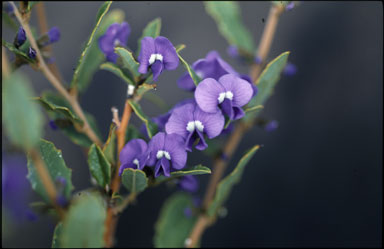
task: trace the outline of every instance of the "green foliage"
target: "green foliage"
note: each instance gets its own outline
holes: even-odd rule
[[[257,105],[255,106],[249,107],[244,110],[246,112],[244,113],[253,112],[258,113],[260,111],[265,107],[262,105]]]
[[[181,171],[177,171],[171,172],[171,176],[178,176],[193,175],[210,174],[211,174],[211,170],[207,167],[204,166],[200,164],[193,167],[188,168]]]
[[[17,32],[17,31],[19,27],[17,23],[10,17],[8,13],[3,10],[2,13],[2,19],[3,23],[4,23],[14,30],[15,31]]]
[[[185,241],[189,235],[196,221],[196,216],[188,217],[184,214],[184,210],[187,208],[193,209],[193,201],[191,196],[185,193],[179,193],[174,194],[166,200],[160,212],[160,214],[155,226],[154,246],[157,248],[162,248],[166,247],[171,248],[181,248],[185,246]]]
[[[250,161],[252,157],[259,148],[261,146],[256,145],[247,152],[240,160],[234,170],[219,183],[216,192],[215,196],[209,207],[207,212],[209,216],[214,216],[218,210],[228,198],[232,189],[234,185],[240,181],[242,175],[246,165]]]
[[[248,104],[246,109],[253,109],[260,105],[264,105],[268,98],[273,94],[273,90],[280,78],[280,75],[286,65],[288,57],[290,52],[284,52],[268,64],[259,77],[256,83],[258,88],[258,93],[251,100]],[[243,119],[247,122],[253,119],[259,112],[248,112]]]
[[[152,138],[153,135],[156,134],[157,130],[158,129],[156,124],[153,122],[151,120],[142,110],[140,105],[137,103],[133,101],[129,101],[129,103],[132,108],[136,114],[144,123],[146,127],[147,131],[149,137]]]
[[[59,239],[62,232],[62,224],[61,222],[57,224],[54,230],[54,234],[53,235],[51,248],[61,248],[60,240]]]
[[[201,79],[192,68],[181,56],[178,52],[178,56],[180,60],[183,65],[187,70],[193,81],[196,87],[199,83],[200,83]]]
[[[7,134],[12,143],[27,150],[33,147],[39,142],[39,138],[42,136],[43,122],[43,117],[38,105],[32,101],[33,91],[27,78],[19,72],[14,72],[2,83],[2,103],[3,123]]]
[[[129,70],[129,71],[136,79],[140,74],[138,71],[139,64],[135,59],[131,51],[130,51],[123,47],[115,47],[115,51],[120,57],[122,61],[123,67]]]
[[[89,150],[88,155],[88,163],[90,171],[92,175],[95,179],[99,185],[105,188],[107,184],[109,184],[111,177],[111,166],[106,157],[102,151],[96,144],[92,144]]]
[[[142,138],[142,134],[140,132],[133,124],[129,124],[126,131],[125,141],[124,145],[125,144],[129,141],[133,139],[140,138]]]
[[[147,24],[147,25],[143,30],[142,35],[138,41],[137,57],[139,55],[141,48],[141,40],[145,37],[151,37],[155,38],[160,35],[161,27],[161,18],[156,18]]]
[[[73,187],[71,179],[72,170],[67,167],[63,159],[61,151],[57,149],[52,142],[40,138],[39,146],[39,150],[47,170],[53,181],[54,181],[59,177],[63,177],[66,181],[65,187],[63,191],[64,196],[68,199],[70,198]],[[28,169],[28,173],[27,177],[30,182],[33,189],[43,197],[45,201],[50,202],[49,197],[41,180],[34,164],[30,157],[28,157],[28,163],[27,165]]]
[[[78,91],[83,92],[88,86],[94,74],[105,59],[104,55],[99,48],[98,43],[99,37],[103,35],[109,26],[114,23],[121,23],[124,19],[124,13],[120,10],[114,10],[106,15],[106,14],[109,9],[112,2],[108,0],[108,2],[103,3],[98,12],[96,20],[96,24],[89,38],[81,55],[71,83],[71,88],[77,88]]]
[[[123,80],[128,84],[133,85],[135,85],[135,83],[126,75],[125,74],[116,64],[109,62],[107,62],[100,65],[100,69],[106,70],[111,72]]]
[[[62,227],[59,236],[59,244],[61,248],[99,248],[104,247],[104,242],[103,237],[105,225],[106,209],[106,205],[99,194],[95,193],[84,193],[75,199],[62,222]]]
[[[145,174],[142,170],[129,168],[125,168],[123,172],[121,178],[122,183],[126,189],[132,193],[138,193],[143,191],[148,185],[148,180]]]
[[[215,21],[221,34],[226,38],[229,44],[234,45],[240,50],[248,53],[249,54],[253,55],[255,51],[254,44],[251,34],[243,24],[241,17],[240,8],[237,2],[231,1],[204,1],[206,11]]]
[[[36,62],[36,61],[28,57],[28,55],[21,49],[22,48],[18,49],[11,43],[5,42],[7,41],[2,40],[2,45],[7,48],[7,49],[15,54],[17,58],[19,58],[28,63],[32,63],[32,64]]]
[[[110,128],[107,140],[104,145],[103,150],[103,152],[106,158],[109,162],[111,164],[115,164],[116,162],[116,136],[115,129],[116,131],[116,126],[112,123],[110,126]]]
[[[28,1],[27,10],[27,12],[30,12],[35,4],[36,4],[40,1]]]
[[[141,97],[149,91],[152,90],[156,90],[156,84],[150,84],[144,83],[139,86],[138,87],[136,92],[136,96]]]

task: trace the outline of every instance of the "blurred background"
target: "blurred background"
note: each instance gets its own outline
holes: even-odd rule
[[[292,51],[289,60],[297,66],[296,76],[282,76],[273,96],[267,103],[261,117],[279,122],[278,129],[270,133],[257,126],[245,137],[232,160],[228,171],[232,170],[244,151],[256,144],[264,145],[250,162],[240,184],[236,185],[226,205],[228,214],[205,232],[200,245],[206,247],[382,247],[382,197],[383,53],[383,4],[379,2],[355,2],[301,2],[300,6],[282,15],[269,56],[273,59],[284,51]],[[217,30],[215,22],[206,13],[202,2],[114,2],[110,9],[121,7],[132,30],[127,46],[136,51],[137,40],[146,24],[158,16],[162,19],[162,35],[170,39],[174,45],[184,43],[187,47],[180,53],[190,64],[216,49],[225,60],[241,73],[248,73],[248,69],[229,57],[226,52],[228,44]],[[56,62],[66,82],[70,82],[84,43],[90,34],[100,2],[45,2],[49,27],[58,26],[61,32],[61,40],[53,45]],[[126,209],[119,222],[117,232],[117,247],[152,247],[155,223],[164,200],[176,190],[162,186],[144,192],[138,198],[137,204]],[[111,120],[111,107],[116,105],[122,112],[127,85],[110,72],[98,70],[86,94],[81,95],[81,106],[95,116],[105,141]],[[48,216],[16,215],[2,209],[2,247],[50,247],[54,224]],[[78,191],[91,186],[86,158],[79,146],[75,145],[62,133],[48,128],[48,116],[44,138],[53,142],[60,149],[67,164],[73,171],[73,184]],[[245,23],[258,43],[269,12],[270,2],[239,2]],[[165,71],[160,77],[156,93],[171,106],[193,95],[178,88],[176,82],[185,70],[181,65],[174,71]],[[24,65],[21,70],[28,75],[36,94],[52,88],[43,75]],[[24,165],[26,160],[8,152],[6,139],[3,134],[3,191],[4,187],[4,164]],[[195,152],[188,157],[189,164],[201,163],[211,167],[211,160],[201,153]],[[143,110],[152,117],[165,111],[143,99]],[[40,201],[40,197],[33,193],[28,186],[22,191],[28,201]],[[3,25],[2,38],[12,43],[15,34]],[[201,187],[199,193],[203,195],[208,176],[199,176]],[[31,23],[37,25],[36,12],[32,13]],[[9,157],[17,157],[18,162],[10,159],[5,162],[4,153]],[[136,117],[131,122],[137,126],[142,125]],[[19,169],[26,175],[26,166]]]

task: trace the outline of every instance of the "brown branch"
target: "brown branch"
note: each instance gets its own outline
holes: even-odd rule
[[[199,215],[198,221],[195,224],[186,242],[189,242],[184,245],[188,248],[192,248],[196,246],[206,228],[211,224],[210,220],[205,213],[214,197],[215,192],[218,184],[223,175],[228,164],[239,143],[246,132],[250,127],[240,121],[226,143],[223,150],[223,155],[227,160],[220,158],[215,161],[210,179],[206,191],[202,206],[203,210],[203,213]],[[258,55],[264,62],[269,52],[280,15],[284,10],[283,6],[272,4],[269,14],[267,23],[262,35],[258,51]],[[253,82],[256,82],[260,74],[262,68],[262,64],[253,64],[250,70],[250,74]]]
[[[72,107],[74,111],[79,117],[83,121],[83,125],[80,131],[85,134],[95,143],[100,146],[103,144],[101,142],[90,126],[81,107],[80,106],[77,99],[68,93],[68,92],[47,66],[45,62],[37,45],[36,41],[33,36],[30,28],[28,23],[23,20],[19,12],[14,3],[10,1],[11,4],[14,8],[14,12],[18,20],[22,26],[26,33],[26,35],[32,47],[36,51],[36,55],[39,63],[39,67],[42,72],[49,81],[57,90],[69,103]]]
[[[4,47],[2,47],[2,72],[3,78],[7,78],[11,72],[11,70],[7,56]]]
[[[105,246],[109,248],[113,247],[114,241],[114,236],[118,219],[118,217],[116,214],[116,210],[112,207],[108,207],[106,220],[105,223],[105,231],[104,236]],[[127,129],[130,118],[131,117],[132,109],[129,103],[129,100],[126,100],[123,115],[121,120],[120,125],[116,131],[118,150],[118,155],[119,155],[124,146],[125,140],[126,129]],[[117,166],[114,173],[113,179],[111,185],[112,195],[119,191],[120,186],[120,182],[119,171],[120,163],[118,160]]]

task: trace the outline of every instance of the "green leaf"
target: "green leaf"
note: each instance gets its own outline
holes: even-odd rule
[[[124,73],[116,64],[109,62],[108,62],[100,65],[100,69],[106,70],[111,72],[115,74],[117,76],[123,80],[127,83],[131,85],[135,85],[135,83],[126,75]]]
[[[176,46],[175,49],[177,53],[178,53],[186,47],[186,45],[184,44],[180,44]]]
[[[206,11],[215,21],[218,27],[219,31],[225,38],[229,44],[234,45],[240,50],[253,55],[255,51],[254,42],[252,38],[251,34],[244,25],[241,18],[240,8],[237,2],[231,1],[204,1]]]
[[[178,52],[178,56],[183,65],[187,70],[193,81],[196,87],[199,83],[200,83],[201,79],[192,68],[181,56]]]
[[[138,193],[143,191],[148,185],[148,180],[145,174],[142,170],[129,168],[125,168],[123,172],[121,178],[122,183],[126,189],[132,193]]]
[[[6,133],[13,144],[27,150],[35,146],[39,142],[39,138],[42,136],[43,126],[43,116],[36,102],[31,101],[31,98],[34,94],[29,82],[25,76],[19,72],[14,72],[6,79],[2,85],[2,106],[3,122]]]
[[[48,111],[56,112],[61,114],[72,121],[78,123],[82,125],[83,121],[74,114],[73,114],[72,110],[67,107],[58,105],[54,103],[63,103],[60,101],[62,100],[57,98],[57,95],[49,94],[47,91],[43,97],[37,97],[32,99],[39,101],[40,104]]]
[[[36,4],[40,1],[28,1],[27,10],[27,12],[30,12],[35,4]]]
[[[139,55],[141,48],[141,40],[145,37],[151,37],[155,38],[160,35],[161,27],[161,18],[156,18],[147,24],[147,25],[143,30],[143,31],[142,35],[138,41],[137,57]]]
[[[257,81],[256,84],[258,88],[258,93],[251,100],[247,105],[247,109],[252,109],[257,107],[255,106],[263,105],[273,93],[273,90],[280,78],[281,73],[286,65],[288,57],[290,52],[284,52],[276,58],[269,63],[263,71]],[[245,115],[244,120],[247,122],[255,117],[258,112],[250,112]]]
[[[192,197],[188,194],[179,192],[174,194],[166,200],[162,207],[160,212],[159,217],[155,225],[154,247],[159,248],[183,248],[185,245],[185,241],[188,237],[196,221],[196,216],[188,217],[184,214],[184,210],[187,208],[193,209],[194,207]]]
[[[61,222],[57,224],[54,230],[54,234],[53,235],[51,248],[61,248],[61,247],[59,239],[62,232],[62,224]]]
[[[17,56],[20,58],[21,58],[27,62],[31,63],[35,63],[36,61],[28,57],[28,55],[20,49],[20,50],[15,47],[14,45],[3,40],[2,41],[2,45],[8,49],[8,50],[12,52]]]
[[[75,199],[65,217],[62,226],[59,241],[62,248],[99,248],[104,247],[104,242],[103,238],[105,227],[106,209],[106,205],[99,194],[95,193],[85,193]]]
[[[116,135],[115,131],[116,129],[116,125],[112,123],[110,126],[109,134],[106,142],[103,148],[103,152],[108,161],[112,164],[115,164],[116,162]]]
[[[46,168],[50,175],[52,180],[55,181],[59,177],[63,177],[66,181],[65,187],[63,191],[64,196],[69,200],[73,189],[72,181],[71,180],[72,170],[66,166],[65,162],[63,159],[61,151],[56,148],[52,142],[40,138],[39,147],[40,153],[45,164]],[[40,179],[39,175],[34,164],[32,160],[28,156],[28,173],[27,177],[31,184],[33,189],[42,196],[45,201],[50,202],[49,196],[48,195],[43,184]]]
[[[262,105],[257,105],[255,106],[254,106],[247,108],[244,110],[246,113],[251,112],[255,112],[257,113],[263,109],[265,107]]]
[[[153,135],[156,134],[157,130],[157,125],[153,122],[151,120],[142,110],[140,105],[137,103],[133,101],[129,101],[129,103],[136,114],[144,123],[146,126],[147,131],[149,138],[152,138]]]
[[[112,2],[108,1],[101,6],[97,15],[96,24],[89,38],[81,55],[71,83],[71,88],[77,88],[78,91],[83,92],[88,86],[92,79],[94,74],[98,69],[100,65],[105,61],[105,55],[101,51],[98,45],[98,40],[106,31],[109,26],[114,23],[121,23],[124,19],[124,12],[118,9],[106,14]]]
[[[228,198],[232,189],[234,185],[240,181],[242,175],[246,165],[250,161],[252,157],[259,148],[261,146],[257,145],[252,148],[242,157],[233,171],[227,176],[219,182],[214,199],[211,203],[208,208],[208,212],[207,212],[209,216],[214,216],[218,210]]]
[[[15,21],[15,20],[10,17],[8,13],[3,10],[2,13],[2,21],[15,31],[17,32],[19,27],[19,26]]]
[[[109,184],[111,177],[111,166],[101,149],[95,144],[92,144],[89,150],[88,155],[88,163],[90,171],[92,175],[95,179],[99,185],[105,188],[107,184]]]
[[[149,91],[152,90],[156,90],[157,85],[155,84],[150,84],[145,83],[141,84],[137,89],[136,94],[138,97],[141,97]]]
[[[126,131],[125,141],[124,145],[125,144],[129,141],[133,139],[139,138],[143,138],[142,134],[140,132],[133,124],[129,124]]]
[[[211,174],[211,170],[207,167],[204,166],[200,164],[200,165],[195,166],[181,171],[177,171],[171,172],[171,176],[178,176],[193,175],[210,174]]]
[[[138,71],[139,64],[135,59],[133,56],[132,52],[123,47],[115,47],[115,52],[119,55],[121,60],[122,60],[123,67],[129,70],[134,77],[137,78],[140,74]]]

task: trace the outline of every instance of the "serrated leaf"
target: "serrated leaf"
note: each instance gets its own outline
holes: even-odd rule
[[[220,181],[217,187],[214,199],[210,204],[207,212],[209,216],[214,216],[218,210],[228,198],[232,189],[235,184],[239,182],[241,178],[246,165],[250,161],[252,157],[259,148],[261,146],[256,145],[247,152],[240,160],[233,171],[230,174]]]
[[[190,168],[185,169],[181,171],[177,171],[171,172],[171,176],[178,176],[193,175],[210,174],[211,174],[211,170],[207,167],[200,164],[200,165],[195,166]]]
[[[36,61],[28,57],[28,55],[20,49],[20,50],[15,47],[14,45],[3,40],[2,41],[2,45],[7,48],[7,49],[15,54],[15,55],[20,57],[27,62],[31,63],[35,63]]]
[[[155,225],[154,247],[159,248],[183,248],[185,245],[185,241],[188,237],[196,221],[196,216],[188,217],[184,213],[186,208],[193,209],[194,207],[192,198],[189,194],[179,192],[174,194],[165,201],[162,207],[160,212],[159,217]]]
[[[139,64],[135,59],[131,51],[130,51],[123,47],[115,47],[115,51],[119,56],[122,62],[122,66],[127,69],[128,69],[131,74],[135,77],[137,77],[141,74],[138,71]]]
[[[104,242],[103,237],[105,228],[106,206],[101,196],[97,193],[85,193],[74,200],[63,221],[59,241],[62,248],[99,248],[104,247]]]
[[[116,64],[109,62],[107,62],[100,65],[100,69],[106,70],[111,72],[123,80],[128,84],[133,85],[135,85],[135,83],[126,75],[124,73]]]
[[[56,112],[61,114],[65,117],[69,119],[74,122],[78,123],[82,125],[83,123],[83,121],[74,114],[73,113],[69,108],[64,106],[60,106],[54,103],[60,102],[60,100],[52,102],[51,103],[51,99],[56,97],[55,95],[51,95],[47,94],[43,97],[40,97],[32,98],[37,101],[48,111]]]
[[[109,184],[111,177],[111,166],[101,149],[95,144],[92,144],[89,150],[88,155],[88,163],[90,171],[92,175],[100,186],[104,188],[105,188],[107,184]]]
[[[3,122],[6,132],[12,143],[27,150],[35,146],[39,142],[39,138],[42,136],[43,124],[44,118],[37,104],[30,99],[34,95],[27,78],[19,72],[14,72],[6,79],[2,85],[2,104]]]
[[[138,47],[136,55],[138,56],[140,52],[141,48],[141,41],[143,38],[148,36],[151,37],[155,38],[160,35],[161,27],[161,18],[156,18],[147,24],[145,28],[143,30],[142,35],[138,41]]]
[[[196,86],[200,83],[201,79],[192,68],[181,56],[179,53],[177,53],[180,60],[183,65],[187,70],[193,81],[195,85]]]
[[[116,135],[115,131],[117,126],[112,123],[110,127],[108,138],[103,147],[103,152],[108,161],[112,164],[115,164],[116,162]]]
[[[206,11],[215,21],[218,27],[219,31],[225,38],[229,44],[234,45],[239,49],[243,51],[253,55],[255,51],[254,42],[251,35],[249,31],[244,25],[241,18],[240,8],[237,2],[231,1],[204,1]]]
[[[126,189],[132,193],[138,193],[143,191],[148,185],[148,180],[145,173],[141,170],[137,169],[127,168],[123,171],[121,178],[122,183]]]
[[[62,224],[61,222],[57,224],[54,230],[54,234],[53,235],[51,248],[61,248],[61,247],[59,239],[62,232]]]
[[[83,92],[88,86],[93,77],[94,73],[98,70],[100,65],[105,61],[105,56],[100,49],[98,44],[98,40],[106,31],[109,26],[114,23],[120,23],[124,20],[125,16],[123,11],[118,9],[114,10],[107,14],[106,14],[112,2],[108,1],[110,2],[105,2],[99,10],[98,15],[96,20],[96,24],[89,38],[81,55],[71,83],[71,88],[76,87],[78,91]]]
[[[140,105],[137,103],[133,101],[129,101],[130,106],[131,106],[135,113],[144,123],[146,127],[149,138],[153,138],[151,137],[156,134],[157,130],[157,125],[153,122],[151,120],[142,110]]]
[[[65,186],[63,192],[64,196],[68,199],[70,198],[73,187],[71,179],[72,170],[66,166],[65,162],[63,159],[61,151],[56,148],[52,142],[40,138],[39,146],[39,150],[48,172],[52,180],[55,181],[59,177],[63,177],[66,181]],[[27,177],[30,182],[32,187],[36,192],[42,196],[45,201],[50,202],[49,196],[48,195],[43,184],[40,179],[39,175],[33,162],[30,157],[28,159],[28,173]]]
[[[256,83],[258,89],[258,93],[251,100],[247,105],[247,108],[253,108],[260,105],[264,105],[268,98],[273,94],[273,90],[280,78],[281,73],[286,65],[288,57],[290,52],[284,52],[276,58],[269,63],[268,64],[261,74]],[[244,119],[246,122],[253,119],[257,113],[251,113],[246,113]]]

